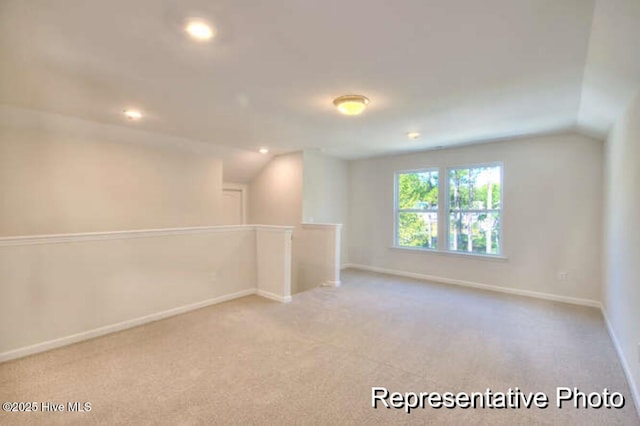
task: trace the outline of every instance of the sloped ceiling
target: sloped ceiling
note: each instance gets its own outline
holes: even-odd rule
[[[135,0],[88,1],[84,0],[1,0],[0,5],[0,103],[49,112],[250,151],[266,144],[274,153],[313,148],[347,159],[515,136],[579,128],[596,135],[604,135],[626,101],[627,95],[639,85],[637,39],[640,22],[637,0],[553,0],[406,0],[395,2],[384,0],[267,1],[237,0]],[[335,96],[358,92],[371,98],[370,108],[360,117],[340,116],[330,103]],[[218,33],[210,43],[196,43],[185,36],[183,26],[188,17],[200,17],[211,21]],[[143,109],[146,118],[136,123],[127,123],[120,112],[131,105]],[[404,134],[413,130],[423,132],[419,141],[409,141]]]
[[[601,137],[606,135],[615,119],[619,117],[633,95],[640,87],[640,0],[598,0],[595,9],[586,64],[578,122],[580,128]]]

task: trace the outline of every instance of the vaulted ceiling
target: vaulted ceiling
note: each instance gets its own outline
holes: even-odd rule
[[[266,144],[276,153],[316,147],[344,159],[576,128],[603,138],[634,90],[640,87],[640,1],[634,0],[329,0],[318,1],[268,0],[108,0],[0,0],[0,103],[44,111],[253,151]],[[331,103],[334,96],[358,92],[372,99],[368,109],[362,116],[348,117],[338,114]],[[188,17],[198,17],[211,21],[217,33],[210,43],[197,43],[185,36],[183,25]],[[145,117],[137,123],[127,123],[121,110],[132,105],[144,110]],[[420,131],[423,137],[414,141],[406,139],[407,131]]]

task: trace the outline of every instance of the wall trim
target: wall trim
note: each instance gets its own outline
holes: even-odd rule
[[[228,226],[211,226],[176,228],[152,229],[66,234],[0,237],[0,248],[8,247],[102,241],[180,235],[190,235],[231,232],[258,232],[262,231],[278,233],[284,236],[286,241],[290,242],[293,226],[259,225],[230,225]],[[181,306],[175,307],[159,312],[155,312],[139,317],[60,337],[26,346],[8,350],[0,353],[0,363],[72,344],[141,325],[215,304],[254,294],[284,303],[291,302],[291,296],[282,296],[257,290],[257,282],[251,288]],[[285,265],[285,292],[290,292],[289,266]],[[285,246],[285,250],[290,250],[290,246]]]
[[[213,305],[243,297],[256,294],[256,289],[252,288],[178,307],[113,324],[104,326],[59,338],[0,353],[0,363],[38,353],[58,348],[119,331],[128,329],[156,321]]]
[[[256,295],[275,301],[282,303],[288,303],[292,301],[292,297],[290,296],[281,296],[274,293],[259,289],[255,291]]]
[[[209,233],[248,231],[259,230],[264,231],[281,232],[292,231],[294,227],[288,226],[260,225],[229,225],[225,226],[210,226],[154,229],[132,230],[101,232],[79,233],[60,234],[25,236],[5,237],[0,237],[0,247],[9,246],[17,246],[39,244],[73,243],[77,242],[142,238]]]
[[[491,285],[483,284],[428,275],[358,264],[344,263],[341,268],[344,269],[354,269],[399,276],[417,279],[480,289],[547,300],[597,308],[601,311],[604,318],[607,330],[617,354],[629,386],[634,404],[639,417],[640,417],[640,390],[636,384],[621,346],[616,336],[610,321],[606,310],[601,302],[592,300],[555,295],[547,293],[516,289],[512,289]]]
[[[499,286],[454,279],[424,274],[403,271],[359,264],[348,264],[348,267],[361,270],[429,281],[491,291],[509,294],[536,298],[540,299],[591,307],[600,308],[601,304],[599,301],[552,294],[527,290],[503,287]]]
[[[501,262],[508,262],[509,258],[503,255],[491,255],[479,253],[474,253],[460,252],[449,250],[425,249],[426,248],[413,247],[391,246],[389,250],[402,251],[423,254],[430,255],[459,257],[474,260]]]
[[[328,280],[323,282],[319,285],[322,287],[340,287],[341,285],[341,281],[336,281]]]
[[[342,228],[343,224],[339,223],[325,223],[305,222],[301,224],[302,228],[309,229],[317,229],[336,228]]]
[[[600,307],[604,318],[608,333],[612,341],[628,383],[638,416],[640,418],[640,390],[637,383],[635,381],[623,350],[616,336],[604,305],[602,303]]]
[[[294,228],[294,226],[288,226],[266,225],[261,225],[257,224],[259,225],[247,225],[249,226],[256,230],[260,231],[275,232],[293,232]]]
[[[226,191],[235,191],[240,192],[242,203],[242,213],[241,211],[242,219],[242,224],[247,224],[247,200],[248,186],[247,184],[228,182],[223,182],[222,188],[223,192]],[[224,164],[223,169],[224,171]]]

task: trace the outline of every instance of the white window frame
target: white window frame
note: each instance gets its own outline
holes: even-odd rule
[[[441,250],[442,240],[441,241],[442,233],[441,227],[442,221],[441,215],[442,213],[442,186],[441,181],[442,171],[437,167],[426,168],[396,171],[394,174],[394,223],[393,246],[397,248],[415,250],[422,250],[432,252],[436,252]],[[426,210],[422,209],[399,209],[399,175],[403,174],[420,173],[432,173],[437,171],[438,177],[438,208]],[[422,213],[433,212],[437,214],[438,234],[437,248],[420,247],[404,246],[400,245],[399,238],[399,221],[400,213],[408,213]]]
[[[507,260],[503,235],[505,226],[504,217],[505,194],[504,187],[504,164],[500,161],[493,162],[461,164],[457,165],[447,165],[439,167],[430,167],[396,171],[394,175],[393,225],[393,241],[392,248],[396,249],[430,253],[431,254],[479,258],[492,259],[503,261]],[[449,174],[450,170],[479,168],[480,167],[500,167],[500,190],[501,201],[499,209],[490,209],[489,211],[499,211],[500,218],[499,241],[500,241],[499,252],[495,254],[449,250],[450,202]],[[399,189],[399,174],[411,173],[438,172],[438,248],[432,248],[404,246],[399,245],[399,216],[400,210],[398,205]],[[412,210],[402,209],[403,213]],[[485,212],[488,210],[477,210],[477,212]],[[415,212],[425,212],[423,209]]]
[[[504,252],[504,241],[503,237],[504,225],[504,187],[503,183],[504,177],[504,167],[502,162],[491,162],[487,163],[476,163],[445,167],[445,174],[444,191],[445,199],[443,204],[444,210],[443,218],[444,220],[444,235],[443,241],[445,245],[443,249],[448,252],[462,255],[486,257],[502,257]],[[461,250],[450,250],[450,215],[452,211],[450,204],[450,179],[449,175],[451,170],[458,170],[480,168],[485,167],[499,167],[500,173],[500,209],[475,209],[461,210],[461,212],[473,213],[494,212],[498,212],[500,218],[499,237],[499,251],[495,254],[472,252]]]

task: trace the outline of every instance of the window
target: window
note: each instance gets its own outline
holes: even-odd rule
[[[448,226],[448,248],[452,251],[497,255],[501,253],[500,229],[501,225],[501,166],[497,165],[456,168],[448,169],[448,198],[449,203]]]
[[[435,170],[422,170],[418,171],[396,173],[396,245],[402,247],[416,247],[430,249],[438,249],[438,224],[439,172]]]
[[[395,247],[412,248],[496,256],[502,254],[501,222],[502,216],[502,164],[489,164],[449,168],[440,170],[436,169],[397,172],[395,176]],[[439,181],[441,175],[446,176],[441,186]],[[445,203],[439,203],[439,198],[444,199]]]

